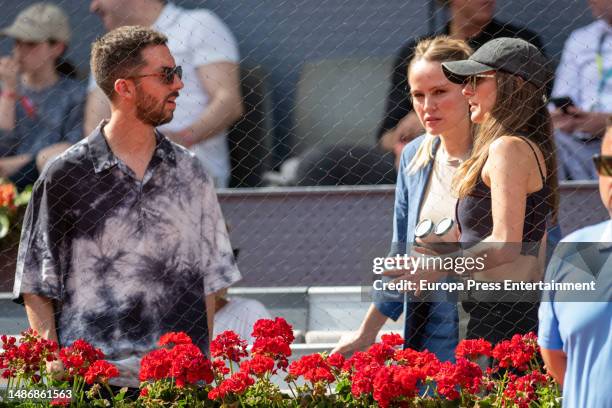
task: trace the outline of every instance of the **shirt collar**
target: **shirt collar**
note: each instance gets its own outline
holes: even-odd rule
[[[109,146],[103,132],[103,128],[109,121],[103,120],[87,139],[90,157],[93,163],[95,174],[110,169],[118,164],[119,160],[112,151]],[[150,165],[151,167],[162,162],[166,162],[173,166],[176,166],[176,154],[171,142],[155,128],[156,145]]]
[[[175,26],[179,18],[181,9],[172,3],[167,3],[162,10],[160,14],[153,25],[153,28],[163,33],[169,32],[173,26]]]

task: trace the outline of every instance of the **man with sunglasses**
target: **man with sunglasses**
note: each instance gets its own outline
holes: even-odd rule
[[[212,175],[217,187],[228,187],[230,175],[230,159],[227,138],[227,129],[239,119],[243,111],[239,74],[239,57],[238,46],[232,33],[219,17],[207,9],[186,9],[166,0],[90,0],[90,10],[100,17],[107,31],[126,25],[139,25],[149,27],[168,36],[168,46],[176,60],[186,73],[184,83],[184,95],[177,104],[173,121],[164,125],[160,128],[168,138],[192,150],[201,161],[208,173]],[[85,110],[84,133],[89,134],[110,113],[108,100],[91,78]]]
[[[609,391],[609,371],[612,366],[612,332],[610,328],[612,312],[612,117],[609,117],[605,136],[602,142],[601,154],[594,156],[594,167],[598,175],[601,199],[611,218],[604,222],[581,229],[564,238],[559,245],[547,270],[547,281],[559,283],[595,281],[596,291],[591,293],[551,291],[544,293],[539,312],[539,330],[538,341],[544,361],[549,372],[563,387],[563,407],[612,407],[612,395]]]
[[[229,286],[240,278],[212,180],[193,153],[169,140],[155,128],[172,120],[182,86],[182,74],[167,46],[167,37],[142,26],[124,26],[108,33],[95,42],[92,49],[91,68],[97,83],[111,102],[111,117],[100,124],[90,135],[49,164],[34,187],[24,224],[14,289],[15,300],[24,301],[31,326],[45,337],[56,340],[64,347],[81,337],[102,349],[108,359],[118,366],[121,376],[113,384],[137,389],[140,357],[154,348],[161,335],[167,332],[185,331],[203,351],[208,352],[209,339],[213,329],[214,293]]]

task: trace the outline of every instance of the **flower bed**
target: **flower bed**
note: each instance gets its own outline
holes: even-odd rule
[[[0,355],[0,369],[4,378],[8,380],[8,388],[3,392],[4,406],[73,406],[98,407],[114,405],[120,407],[355,407],[560,407],[559,388],[541,368],[535,334],[517,335],[494,346],[483,340],[464,340],[456,347],[456,363],[438,361],[432,352],[397,349],[404,343],[400,335],[384,335],[381,343],[374,344],[366,352],[356,352],[349,360],[338,354],[315,354],[306,356],[289,364],[293,334],[291,326],[282,318],[259,320],[253,328],[254,344],[249,353],[246,342],[231,331],[223,332],[211,342],[211,362],[185,333],[166,333],[158,342],[159,347],[142,358],[140,374],[140,396],[134,401],[126,400],[123,390],[114,395],[107,382],[118,375],[117,369],[105,360],[103,353],[82,340],[58,351],[57,344],[42,339],[28,330],[20,340],[2,335],[3,351]],[[37,404],[30,398],[24,403],[14,399],[16,391],[51,390],[58,395],[47,394]],[[272,375],[280,375],[286,382],[291,394],[284,394],[271,380]],[[49,368],[58,358],[65,368],[63,378],[52,375]],[[493,360],[492,366],[483,371],[475,361],[486,357]]]

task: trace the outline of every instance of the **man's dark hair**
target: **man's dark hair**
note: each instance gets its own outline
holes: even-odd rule
[[[149,28],[141,26],[123,26],[109,32],[98,39],[93,43],[90,63],[92,72],[97,84],[108,97],[112,100],[115,93],[114,84],[117,79],[127,77],[145,63],[141,54],[142,50],[150,46],[167,45],[167,37],[160,33]]]

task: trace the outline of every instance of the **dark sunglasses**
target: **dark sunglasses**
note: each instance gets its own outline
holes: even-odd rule
[[[470,85],[473,91],[474,90],[478,87],[478,85],[481,83],[487,78],[495,78],[495,74],[477,74],[466,77],[464,80],[464,85]]]
[[[612,155],[594,155],[593,160],[597,173],[602,176],[612,177]]]
[[[174,67],[162,67],[162,72],[150,74],[137,75],[126,77],[126,79],[133,79],[147,77],[151,77],[153,76],[161,78],[162,83],[168,85],[173,84],[176,75],[181,81],[183,72],[181,66],[176,66]]]

